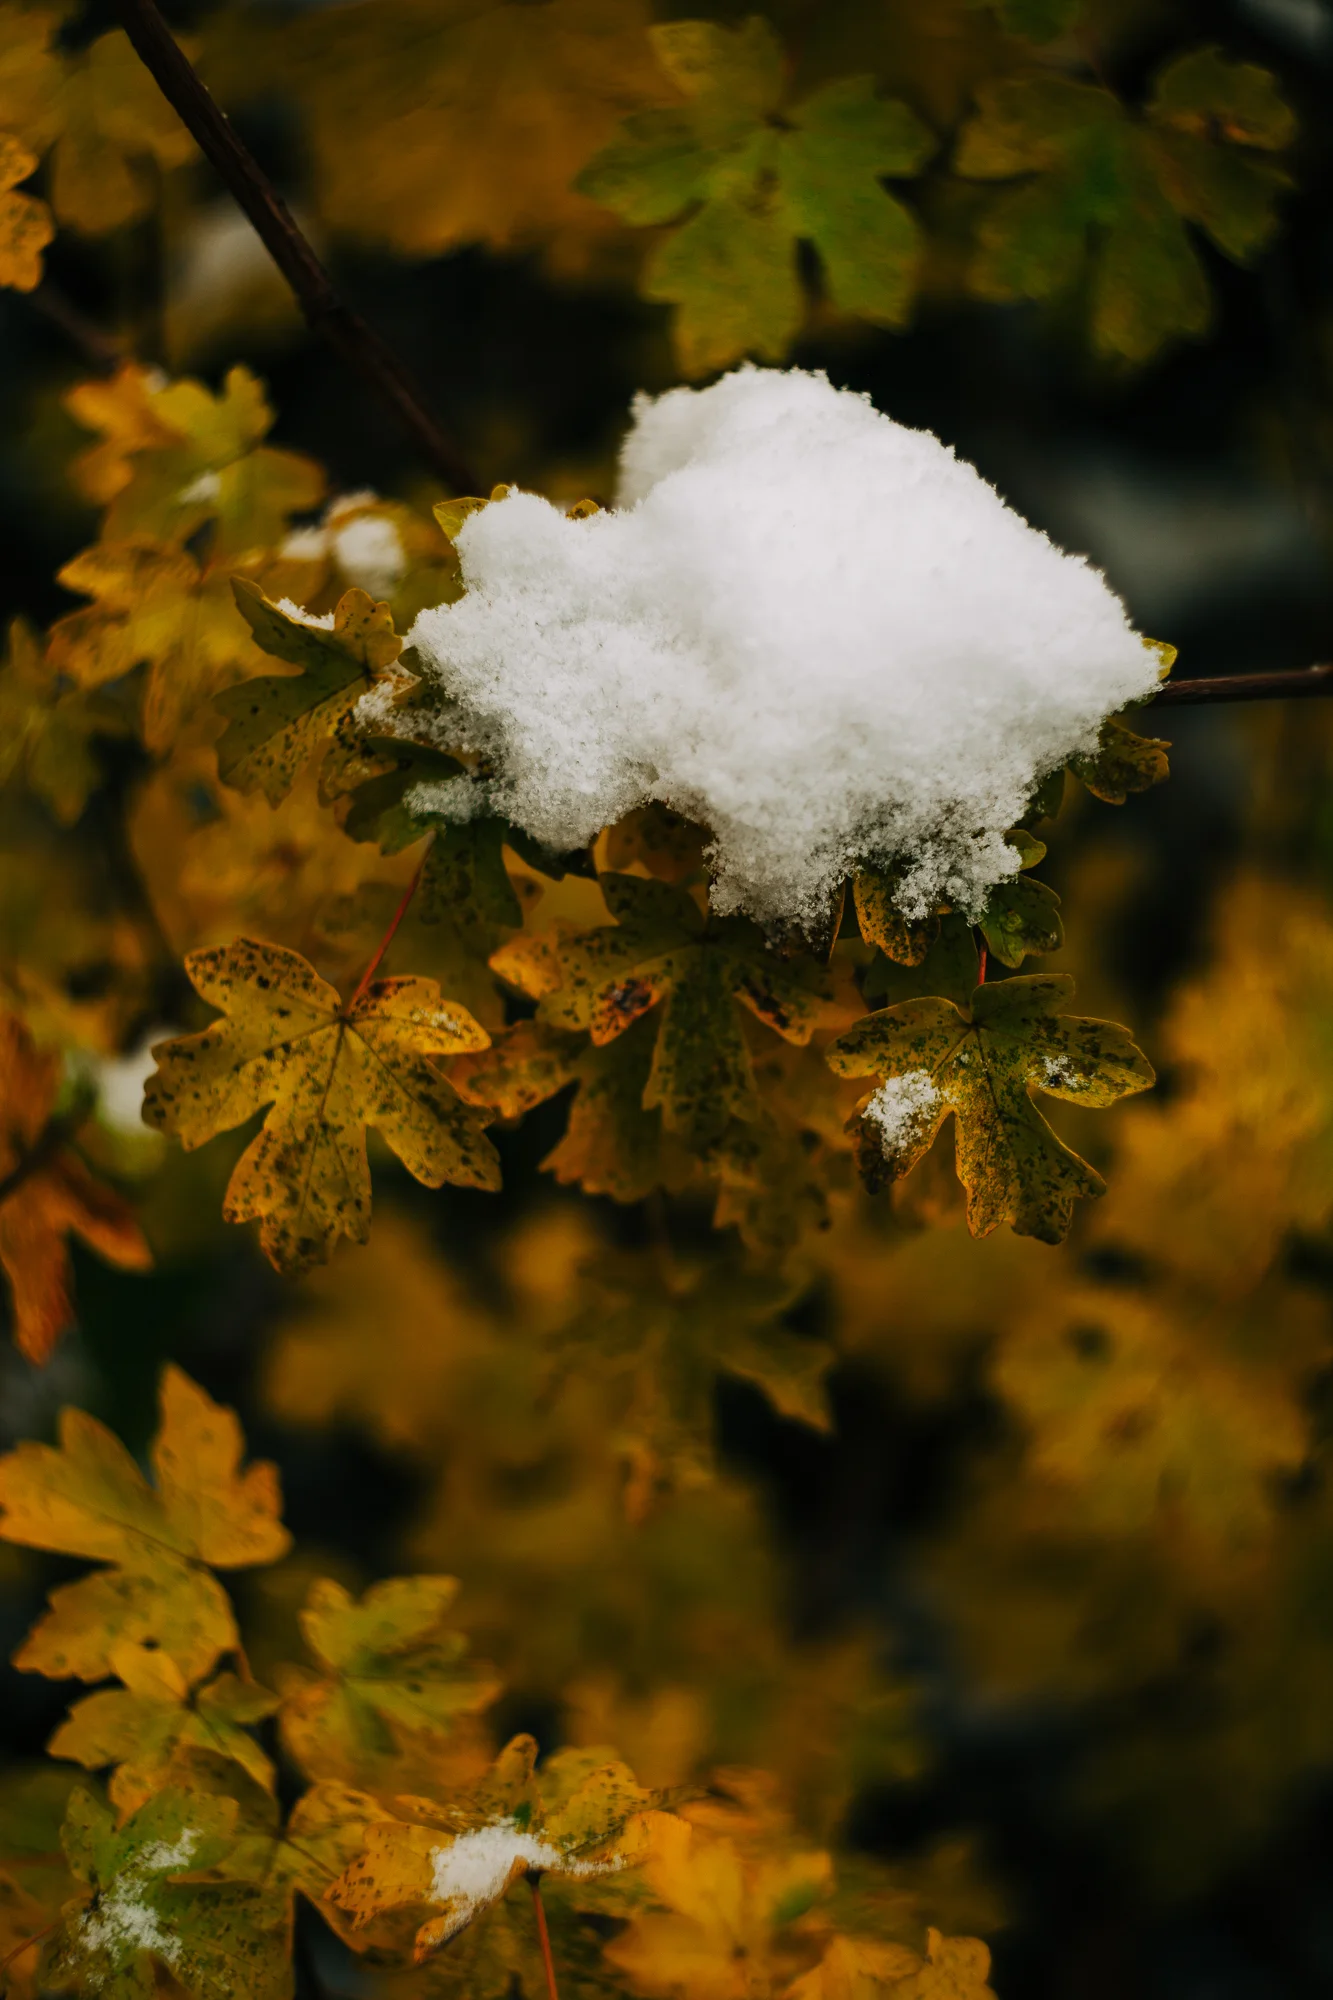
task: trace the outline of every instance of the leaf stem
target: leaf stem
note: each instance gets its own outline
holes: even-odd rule
[[[559,2000],[555,1969],[545,1911],[541,1893],[540,1876],[535,1874],[529,1877],[533,1900],[539,1941],[541,1949],[549,2000]]]
[[[28,1938],[21,1940],[0,1959],[0,1978],[4,1977],[12,1963],[31,1947],[41,1942],[56,1929],[61,1920],[59,1915],[42,1929]]]
[[[362,377],[411,438],[425,463],[453,490],[464,493],[480,491],[481,483],[429,412],[405,364],[386,342],[339,296],[328,273],[282,199],[207,90],[174,37],[153,0],[116,0],[117,10],[133,48],[254,227],[295,296],[308,324]]]
[[[978,943],[978,967],[977,984],[982,986],[986,983],[988,959],[988,947],[983,936]]]
[[[381,962],[394,938],[420,883],[426,862],[424,855],[406,888],[392,918],[344,1011],[347,1016],[354,1011],[368,989]]]

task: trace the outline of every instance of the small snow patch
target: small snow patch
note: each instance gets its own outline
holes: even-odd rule
[[[80,1945],[90,1954],[105,1954],[113,1962],[104,1970],[90,1970],[87,1982],[97,1990],[106,1985],[127,1955],[136,1951],[151,1952],[173,1969],[181,1958],[180,1940],[164,1928],[158,1915],[142,1895],[150,1879],[178,1872],[187,1867],[198,1843],[196,1834],[187,1828],[175,1843],[158,1843],[142,1851],[134,1865],[117,1878],[98,1897],[95,1907],[79,1919],[77,1933]]]
[[[1086,1086],[1086,1079],[1067,1055],[1043,1057],[1041,1065],[1039,1080],[1044,1087],[1077,1091]]]
[[[398,529],[392,521],[382,515],[358,514],[344,524],[332,526],[332,547],[335,558],[343,574],[352,585],[359,587],[375,598],[386,598],[398,587],[407,571],[407,558]]]
[[[592,1876],[614,1872],[621,1865],[616,1858],[600,1861],[577,1860],[535,1834],[520,1829],[512,1818],[503,1818],[471,1831],[432,1851],[432,1901],[445,1907],[450,1916],[449,1937],[466,1926],[479,1911],[502,1895],[517,1869],[558,1870],[565,1875]]]
[[[284,597],[278,601],[276,608],[293,621],[312,629],[333,630],[335,622],[335,613],[331,611],[321,615],[312,614],[289,598]]]
[[[583,845],[634,807],[658,798],[711,829],[715,909],[743,909],[764,923],[819,927],[841,876],[856,864],[906,863],[898,902],[906,915],[922,915],[942,898],[974,918],[1015,861],[1005,839],[1043,775],[1095,744],[1103,717],[1157,685],[1157,665],[1099,573],[1026,524],[973,469],[931,435],[907,429],[820,375],[744,367],[707,388],[637,399],[616,508],[575,520],[534,494],[517,491],[471,515],[456,537],[467,594],[419,615],[408,638],[447,709],[436,720],[438,741],[494,761],[496,808],[558,851]]]
[[[928,1071],[917,1069],[887,1080],[868,1102],[862,1115],[876,1130],[886,1157],[892,1158],[917,1140],[934,1117],[940,1103],[940,1094]]]

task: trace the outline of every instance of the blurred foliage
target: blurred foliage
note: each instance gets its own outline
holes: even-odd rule
[[[0,1792],[0,1956],[10,1991],[539,1994],[537,1918],[519,1876],[537,1867],[566,1993],[983,2000],[993,1944],[1000,1991],[1049,1995],[1317,1992],[1333,1970],[1323,1909],[1333,1808],[1333,1523],[1329,1505],[1333,1163],[1333,724],[1318,703],[1174,717],[1172,752],[1120,721],[1011,835],[1023,865],[974,933],[949,910],[907,925],[884,877],[858,876],[827,950],[774,954],[744,921],[706,913],[706,832],[653,807],[560,857],[485,814],[460,824],[411,806],[418,781],[479,775],[423,727],[402,639],[418,609],[458,594],[457,506],[380,435],[359,385],[326,367],[108,9],[0,4],[0,200],[8,649],[0,673],[0,1250],[16,1357],[5,1368],[1,1609],[15,1654]],[[1173,451],[1220,493],[1239,467],[1326,564],[1333,432],[1327,100],[1332,38],[1284,44],[1274,8],[1144,0],[777,0],[762,13],[601,0],[344,0],[305,4],[168,8],[206,78],[367,314],[403,338],[480,469],[578,504],[610,493],[627,396],[751,356],[822,366],[959,444],[1056,535],[1093,542],[1060,494],[1130,436],[1162,488],[1141,506],[1142,576],[1189,540]],[[902,1041],[970,1007],[983,941],[991,964],[970,1040],[1007,1009],[1004,1106],[954,1076],[965,1191],[933,1126],[896,1162],[865,1141],[865,1081],[894,1077]],[[1299,664],[1325,643],[1333,598],[1289,570],[1229,589],[1224,517],[1203,512],[1202,590],[1168,624],[1190,668]],[[296,1547],[226,1408],[169,1368],[149,1481],[140,1462],[161,1362],[184,1362],[282,1465]],[[500,1825],[510,1841],[466,1915],[434,1856]],[[1159,1091],[1084,1121],[1065,1063],[1087,1063],[1086,1103],[1139,1085],[1152,1058]],[[366,688],[380,690],[410,739],[372,736],[349,718]],[[225,1210],[262,1221],[278,1279]],[[271,1023],[299,1002],[300,1045]]]

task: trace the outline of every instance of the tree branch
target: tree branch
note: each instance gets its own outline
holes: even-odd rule
[[[327,272],[281,198],[206,89],[171,32],[153,0],[116,0],[117,10],[137,54],[251,222],[293,292],[311,329],[324,338],[363,379],[397,418],[426,463],[450,488],[462,493],[480,492],[481,483],[427,410],[406,367],[379,335],[339,297]]]
[[[1333,665],[1316,665],[1308,669],[1168,681],[1147,700],[1152,707],[1198,705],[1214,703],[1333,696]]]

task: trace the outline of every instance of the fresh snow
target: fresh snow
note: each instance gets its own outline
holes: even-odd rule
[[[887,1080],[867,1103],[862,1117],[876,1128],[885,1156],[891,1159],[920,1137],[925,1127],[933,1121],[940,1102],[940,1094],[930,1074],[923,1069],[916,1069]]]
[[[444,1906],[450,1914],[449,1937],[466,1926],[479,1911],[503,1894],[516,1868],[559,1871],[567,1875],[590,1876],[616,1871],[618,1861],[578,1861],[531,1832],[520,1829],[512,1818],[505,1817],[479,1827],[432,1851],[433,1872],[431,1901]]]
[[[456,538],[467,594],[419,615],[408,638],[446,707],[435,722],[441,744],[487,755],[499,774],[490,791],[495,806],[555,849],[575,848],[645,800],[660,799],[712,830],[715,909],[746,911],[764,923],[820,928],[849,865],[904,861],[901,909],[918,916],[943,898],[973,917],[1018,858],[1004,840],[1042,776],[1095,743],[1102,718],[1155,686],[1158,666],[1098,571],[1027,525],[970,466],[928,433],[908,430],[819,374],[743,367],[707,388],[636,399],[615,509],[575,520],[533,493],[517,491],[469,516]]]
[[[158,1842],[144,1850],[127,1869],[99,1894],[95,1906],[78,1920],[79,1942],[89,1954],[106,1953],[111,1961],[104,1974],[89,1973],[89,1981],[101,1989],[128,1951],[151,1952],[172,1968],[181,1957],[179,1940],[163,1927],[157,1912],[141,1897],[150,1880],[185,1870],[198,1843],[196,1832],[186,1828],[175,1843]]]

